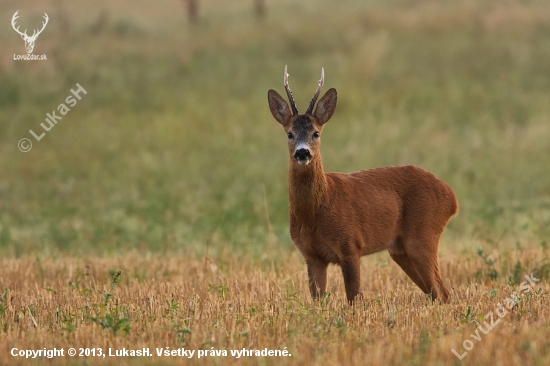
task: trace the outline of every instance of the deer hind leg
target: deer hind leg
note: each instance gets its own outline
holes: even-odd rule
[[[326,290],[327,278],[327,271],[328,263],[325,262],[316,258],[307,258],[306,261],[308,274],[310,293],[313,299],[317,299],[324,294]]]
[[[390,253],[391,258],[396,262],[414,283],[425,293],[429,292],[427,284],[419,275],[417,271],[413,261],[409,258],[407,254],[394,254]]]
[[[438,237],[436,240],[426,241],[415,240],[408,243],[401,242],[401,240],[397,242],[395,247],[390,252],[391,257],[403,270],[418,287],[426,294],[430,294],[433,300],[439,299],[442,302],[447,302],[449,297],[449,292],[443,283],[439,269],[439,264],[437,258]]]
[[[433,246],[427,246],[418,250],[411,248],[406,252],[398,253],[389,253],[392,258],[424,293],[430,294],[433,300],[438,299],[445,304],[448,300],[449,292],[445,286],[441,277],[437,256],[437,250],[426,253],[426,248],[433,248]]]
[[[351,304],[359,293],[360,285],[360,257],[358,256],[356,257],[350,257],[343,260],[340,264],[344,280],[345,287],[347,300]]]

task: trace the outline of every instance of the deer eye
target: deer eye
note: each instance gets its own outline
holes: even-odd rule
[[[287,133],[288,139],[293,139],[294,137],[294,135],[290,132]]]
[[[314,138],[316,139],[320,137],[319,132],[314,132],[313,137]]]

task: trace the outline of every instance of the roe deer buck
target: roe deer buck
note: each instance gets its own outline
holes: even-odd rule
[[[344,280],[347,300],[351,303],[359,293],[360,279],[360,257],[387,249],[392,259],[397,263],[422,291],[443,302],[447,302],[449,293],[442,280],[438,262],[438,245],[440,236],[450,217],[457,213],[458,205],[454,192],[448,185],[425,170],[412,166],[389,167],[366,170],[348,174],[324,172],[320,151],[320,136],[325,124],[332,116],[336,106],[337,94],[334,87],[327,91],[313,111],[324,81],[324,69],[313,97],[305,114],[299,114],[288,84],[288,74],[285,66],[284,84],[290,105],[274,90],[269,90],[268,95],[269,108],[273,116],[282,126],[288,137],[289,163],[289,196],[290,236],[306,261],[311,295],[314,299],[325,293],[328,263],[337,264],[341,267]]]

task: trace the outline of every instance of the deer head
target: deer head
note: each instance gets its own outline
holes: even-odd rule
[[[25,43],[25,46],[27,53],[31,54],[34,48],[35,42],[39,34],[43,31],[47,24],[49,19],[47,14],[45,13],[44,17],[45,21],[43,23],[42,29],[38,30],[34,30],[32,36],[28,36],[26,32],[27,30],[23,32],[19,31],[19,25],[16,29],[16,20],[19,16],[17,10],[16,13],[13,15],[11,23],[14,30],[19,34],[20,34]]]
[[[268,100],[270,109],[273,116],[283,127],[287,135],[289,152],[291,158],[296,164],[303,165],[309,164],[312,159],[319,155],[320,145],[320,135],[324,125],[332,116],[336,106],[337,98],[337,94],[334,88],[329,89],[321,99],[313,112],[316,102],[324,82],[324,69],[322,69],[321,78],[318,83],[318,86],[305,114],[299,114],[297,109],[290,89],[288,83],[288,77],[287,68],[285,65],[284,80],[284,85],[291,106],[289,107],[287,103],[275,90],[268,90]]]

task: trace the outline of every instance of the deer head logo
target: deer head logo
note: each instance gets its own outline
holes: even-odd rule
[[[45,13],[44,17],[45,21],[43,23],[42,29],[38,30],[34,30],[32,36],[27,36],[27,29],[23,32],[19,31],[19,26],[16,27],[16,20],[19,16],[17,10],[12,18],[11,24],[14,30],[19,34],[20,34],[25,43],[25,47],[28,54],[32,53],[37,38],[47,25],[49,19],[47,14]]]

